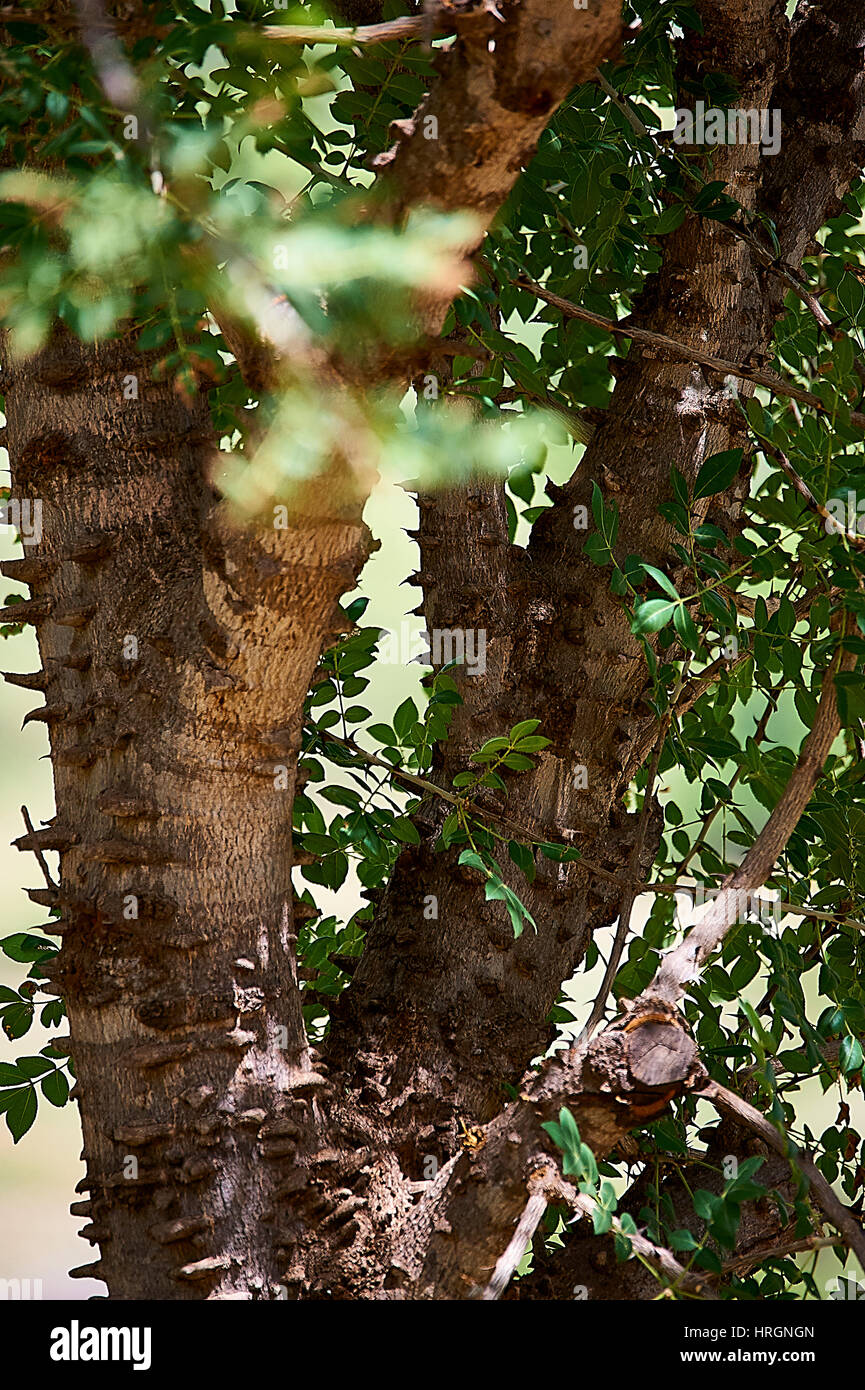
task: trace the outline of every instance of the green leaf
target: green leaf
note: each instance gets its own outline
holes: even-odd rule
[[[695,651],[699,645],[699,634],[695,624],[685,605],[681,604],[676,608],[673,621],[675,630],[685,646]]]
[[[17,1062],[17,1066],[22,1075],[28,1079],[32,1079],[54,1069],[55,1064],[43,1056],[20,1057]]]
[[[499,755],[511,746],[508,738],[496,737],[488,740],[470,757],[473,762],[487,762],[496,760]]]
[[[698,472],[694,490],[694,500],[707,496],[713,495],[724,490],[733,481],[741,466],[744,451],[740,448],[719,452],[707,458]]]
[[[842,1040],[839,1051],[839,1060],[840,1066],[845,1075],[858,1071],[863,1066],[863,1051],[862,1046],[858,1038],[847,1035]]]
[[[338,848],[337,842],[331,835],[307,833],[303,837],[304,848],[316,855],[327,855]]]
[[[679,596],[675,587],[666,574],[655,566],[643,561],[641,564],[643,570],[658,583],[659,587],[673,599],[678,600]]]
[[[519,771],[526,771],[530,770],[534,767],[534,763],[532,759],[514,751],[508,753],[503,756],[502,761],[503,765],[512,770]]]
[[[512,743],[530,734],[533,734],[540,725],[541,721],[538,719],[528,719],[520,722],[511,728],[510,733],[510,740]]]
[[[393,717],[393,726],[402,743],[406,742],[412,728],[418,721],[418,711],[413,700],[409,697],[399,706]]]
[[[16,933],[0,940],[0,948],[11,959],[17,962],[23,963],[36,961],[45,956],[56,954],[57,950],[55,944],[42,937],[38,937],[29,933]]]
[[[460,854],[458,860],[458,865],[466,865],[479,871],[486,876],[489,874],[489,870],[480,857],[476,852],[470,849],[464,849]]]
[[[394,730],[389,725],[381,723],[376,723],[369,726],[367,732],[381,744],[388,746],[394,745],[400,741]]]
[[[645,230],[648,236],[664,236],[681,226],[685,219],[687,210],[684,204],[678,203],[664,209],[654,220],[647,223]]]
[[[658,631],[672,619],[676,610],[679,605],[666,599],[649,599],[640,604],[636,611],[631,627],[632,632],[636,635]]]
[[[64,1072],[58,1069],[44,1077],[40,1083],[42,1092],[46,1100],[56,1107],[61,1107],[67,1102],[69,1094],[69,1086]]]
[[[526,846],[512,839],[508,845],[510,859],[517,865],[529,882],[534,880],[536,873],[536,867],[532,853]]]
[[[401,842],[412,845],[420,845],[419,833],[410,819],[402,817],[392,821],[388,827],[392,834]]]
[[[31,1127],[36,1117],[38,1104],[35,1089],[31,1084],[17,1092],[6,1110],[5,1119],[13,1139],[16,1144]]]
[[[693,1235],[689,1230],[682,1228],[673,1230],[668,1236],[667,1239],[669,1246],[672,1250],[680,1252],[697,1250],[699,1244]]]
[[[596,1206],[592,1215],[594,1233],[599,1235],[608,1233],[612,1226],[612,1222],[613,1218],[611,1213],[603,1208]]]

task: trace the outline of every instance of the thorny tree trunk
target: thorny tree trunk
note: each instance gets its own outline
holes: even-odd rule
[[[319,518],[315,529],[231,533],[221,522],[202,468],[213,443],[205,400],[188,409],[167,385],[148,381],[149,366],[126,341],[89,351],[61,332],[37,359],[15,367],[5,389],[16,491],[43,499],[44,544],[37,555],[4,566],[5,573],[30,583],[43,670],[31,683],[44,691],[55,779],[57,820],[18,844],[60,850],[63,944],[53,981],[66,999],[84,1130],[88,1234],[103,1250],[98,1275],[124,1297],[272,1296],[281,1265],[260,1221],[282,1177],[284,1135],[314,1118],[318,1077],[309,1064],[294,976],[290,830],[300,706],[318,655],[317,634],[366,548],[356,517]]]
[[[674,1021],[608,1029],[585,1054],[559,1056],[502,1111],[500,1082],[517,1080],[547,1041],[546,1013],[596,928],[615,919],[620,891],[577,866],[542,865],[527,902],[541,929],[516,943],[446,856],[434,856],[435,812],[422,826],[422,846],[404,851],[333,1029],[329,1084],[303,1040],[293,962],[290,821],[300,710],[337,595],[351,587],[368,547],[353,504],[290,532],[232,532],[203,476],[211,436],[203,402],[188,409],[125,342],[90,350],[59,334],[37,360],[17,366],[5,389],[15,492],[44,499],[45,545],[9,572],[31,584],[43,673],[57,800],[57,822],[35,839],[60,851],[63,943],[55,980],[67,1000],[85,1138],[88,1235],[102,1250],[98,1273],[115,1297],[274,1298],[280,1282],[296,1297],[462,1298],[486,1282],[512,1235],[531,1179],[556,1187],[555,1164],[541,1122],[574,1103],[584,1139],[602,1155],[701,1073],[693,1045]],[[654,740],[641,657],[600,571],[583,557],[571,514],[596,481],[620,503],[622,549],[668,564],[669,532],[656,515],[674,462],[691,479],[705,456],[738,439],[735,406],[713,377],[631,348],[609,410],[577,474],[536,529],[528,554],[509,549],[501,490],[486,485],[422,502],[420,542],[427,628],[485,627],[488,674],[471,684],[436,776],[457,771],[471,746],[524,717],[541,716],[555,743],[536,773],[514,782],[507,813],[542,833],[571,834],[589,859],[613,871],[627,867],[635,833],[620,796]],[[808,12],[793,37],[789,71],[783,4],[728,6],[705,0],[705,36],[688,38],[682,64],[736,75],[746,106],[784,105],[785,150],[773,164],[748,147],[717,152],[715,172],[746,207],[763,207],[778,219],[783,252],[794,266],[862,162],[861,22],[836,0]],[[722,227],[692,218],[666,242],[665,264],[638,303],[635,320],[733,360],[766,354],[780,294],[745,246]],[[462,122],[465,142],[441,140],[454,176],[486,159],[501,202],[518,173],[452,103],[441,121]],[[457,1121],[489,1121],[475,1150],[458,1147]],[[419,145],[409,131],[394,164],[410,180]],[[538,113],[506,91],[507,104],[537,137]],[[427,1153],[447,1161],[433,1184],[421,1183]],[[438,921],[424,920],[422,898],[438,896]],[[139,376],[139,400],[124,400],[123,379]],[[480,106],[503,87],[472,83]],[[588,791],[574,791],[575,765],[587,767]],[[633,875],[640,878],[653,850],[653,831]],[[648,1068],[649,1032],[664,1074]],[[594,62],[610,47],[598,26]],[[475,63],[500,61],[476,44]],[[543,0],[526,7],[547,23]]]
[[[625,813],[620,798],[655,737],[656,723],[641,700],[648,678],[640,648],[609,588],[609,575],[581,554],[581,533],[573,528],[574,506],[590,507],[593,480],[619,504],[621,554],[636,553],[676,574],[670,529],[657,513],[658,502],[668,499],[671,464],[691,480],[705,457],[743,441],[745,430],[736,402],[718,379],[633,346],[621,367],[612,402],[576,475],[566,489],[550,489],[557,504],[537,522],[527,554],[508,546],[503,497],[493,485],[421,502],[419,540],[426,629],[486,628],[487,673],[464,681],[464,697],[441,763],[446,777],[463,768],[470,750],[525,717],[538,716],[554,744],[535,773],[512,778],[507,803],[508,817],[553,837],[570,834],[587,859],[611,871],[627,866],[638,819]],[[334,1034],[336,1051],[362,1070],[366,1051],[375,1054],[392,1094],[418,1092],[439,1124],[449,1110],[484,1120],[499,1107],[502,1081],[514,1082],[551,1036],[543,1022],[560,986],[581,958],[592,931],[615,917],[620,891],[578,868],[539,860],[537,880],[521,893],[543,930],[512,941],[496,905],[478,903],[474,878],[432,851],[441,821],[437,818],[418,849],[404,851],[343,1008],[350,1020]],[[779,295],[746,246],[721,224],[690,218],[665,244],[665,262],[634,308],[633,321],[730,360],[766,357]],[[740,77],[743,105],[769,107],[786,58],[782,4],[770,4],[733,16],[727,4],[702,6],[706,37],[691,40],[683,64]],[[785,187],[807,172],[810,197],[788,206],[780,237],[793,265],[852,177],[857,155],[845,144],[839,164],[822,153],[833,144],[824,126],[816,136],[809,121],[824,115],[819,94],[801,116],[801,137],[789,136]],[[759,205],[760,150],[745,146],[715,151],[714,173],[748,209]],[[838,86],[861,68],[861,50],[849,35],[843,50],[826,54]],[[422,905],[426,894],[438,896],[439,920],[425,920]],[[587,789],[575,790],[574,772],[585,766]],[[815,39],[810,30],[798,40],[811,53]]]

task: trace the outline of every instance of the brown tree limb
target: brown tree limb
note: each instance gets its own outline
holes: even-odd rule
[[[865,1230],[849,1210],[839,1200],[828,1182],[816,1167],[811,1156],[798,1150],[752,1105],[714,1080],[710,1080],[699,1093],[720,1110],[755,1132],[776,1152],[793,1160],[807,1178],[816,1199],[828,1220],[836,1229],[849,1249],[856,1255],[861,1267],[865,1272]]]
[[[834,682],[836,671],[848,672],[855,666],[856,656],[841,646],[824,678],[814,723],[803,743],[797,763],[777,804],[740,865],[723,882],[717,896],[701,909],[694,924],[682,942],[663,956],[655,977],[647,992],[672,1003],[685,993],[688,983],[699,976],[704,965],[738,919],[740,894],[753,892],[764,884],[809,801],[820,778],[825,761],[841,727]]]
[[[468,1297],[467,1289],[455,1294],[456,1281],[468,1282],[467,1259],[478,1273],[496,1238],[501,1251],[511,1244],[501,1238],[508,1222],[519,1219],[520,1173],[526,1182],[541,1158],[540,1120],[554,1118],[556,1103],[570,1106],[583,1139],[600,1159],[615,1145],[617,1120],[654,1117],[682,1089],[715,1084],[695,1080],[702,1069],[675,1005],[738,917],[738,892],[755,890],[765,881],[811,797],[840,726],[833,675],[855,664],[855,656],[840,646],[825,677],[816,716],[781,799],[748,854],[682,942],[663,956],[653,982],[630,1007],[627,1021],[618,1021],[593,1041],[547,1063],[537,1079],[525,1079],[520,1099],[486,1127],[480,1147],[483,1158],[458,1160],[444,1188],[420,1203],[432,1226],[423,1263],[415,1274],[417,1297]],[[495,1200],[463,1170],[480,1163],[490,1181],[493,1161],[500,1164]],[[473,1231],[474,1243],[442,1247],[435,1233],[439,1229]],[[646,1063],[639,1045],[635,1054],[629,1034],[648,1045],[651,1064]],[[649,1082],[649,1094],[633,1098],[630,1092]],[[598,1100],[606,1094],[614,1100],[611,1110]],[[484,1239],[477,1228],[480,1215],[488,1234]],[[512,1174],[509,1186],[504,1183],[504,1170]]]
[[[678,360],[692,362],[713,372],[732,377],[763,387],[773,393],[808,405],[823,415],[831,413],[825,403],[815,394],[785,381],[774,373],[750,367],[746,363],[727,361],[664,335],[634,326],[629,320],[618,322],[585,309],[526,278],[513,282],[520,288],[526,289],[547,303],[560,310],[564,315],[603,329],[612,334],[654,348]],[[850,421],[860,428],[865,428],[865,413],[850,410]]]
[[[264,25],[258,30],[267,40],[293,45],[311,45],[364,46],[411,39],[426,40],[433,34],[450,34],[462,32],[466,27],[490,14],[501,19],[494,0],[456,0],[455,4],[444,5],[434,0],[424,14],[403,16],[389,21],[345,27],[328,27],[317,25]]]

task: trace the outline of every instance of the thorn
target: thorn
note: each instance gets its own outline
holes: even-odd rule
[[[7,683],[29,690],[42,691],[46,689],[48,678],[45,672],[41,671],[29,674],[14,672],[0,672]]]
[[[197,1217],[180,1218],[153,1227],[150,1231],[152,1238],[158,1243],[163,1245],[190,1238],[203,1232],[209,1228],[209,1222],[203,1217]]]
[[[64,703],[48,705],[34,709],[26,714],[21,725],[22,729],[31,722],[42,722],[46,724],[52,724],[64,721],[69,713],[69,705]]]
[[[294,1121],[284,1117],[280,1117],[264,1124],[265,1119],[264,1112],[257,1112],[262,1114],[262,1121],[261,1138],[267,1138],[289,1136],[299,1138],[301,1134],[301,1127]]]
[[[102,1279],[100,1272],[102,1266],[101,1261],[97,1261],[79,1266],[70,1270],[69,1275],[70,1278],[91,1278]]]
[[[295,1139],[288,1137],[280,1139],[266,1140],[258,1144],[262,1158],[269,1160],[276,1160],[294,1155],[297,1148],[297,1143]]]
[[[89,1217],[93,1211],[93,1202],[89,1201],[75,1202],[70,1205],[69,1210],[72,1215],[78,1217]]]
[[[79,744],[71,748],[58,750],[53,756],[54,766],[69,766],[83,768],[89,767],[96,761],[98,754],[91,744]]]
[[[113,1137],[116,1142],[129,1145],[133,1147],[144,1146],[172,1137],[175,1133],[175,1127],[169,1123],[151,1123],[147,1124],[122,1126],[113,1131]]]
[[[196,1043],[190,1039],[182,1042],[150,1043],[131,1049],[126,1055],[125,1062],[127,1066],[143,1069],[158,1068],[179,1060],[196,1050]]]
[[[58,935],[62,935],[71,929],[73,924],[66,917],[62,916],[40,924],[31,930],[40,930],[48,934]],[[47,970],[48,967],[42,967]]]
[[[28,623],[37,624],[48,617],[52,609],[51,599],[43,598],[27,600],[0,608],[0,623],[7,624],[21,624]]]
[[[300,1071],[293,1074],[287,1085],[286,1089],[294,1093],[301,1094],[305,1091],[312,1091],[329,1086],[327,1079],[318,1073]]]
[[[69,653],[59,664],[65,668],[82,672],[84,672],[90,667],[92,659],[88,653],[74,654]]]
[[[51,888],[34,888],[24,890],[29,899],[36,904],[50,908],[58,906],[61,900],[61,896],[59,891]]]
[[[190,1158],[185,1161],[179,1175],[181,1182],[190,1183],[201,1181],[213,1174],[215,1170],[215,1166],[210,1160],[202,1158]]]
[[[34,831],[13,841],[13,845],[22,852],[33,851],[56,850],[60,852],[64,852],[79,842],[79,836],[70,828],[57,825],[53,825],[42,830]]]
[[[64,558],[80,563],[92,563],[109,554],[116,544],[116,537],[108,532],[98,531],[83,534],[74,540],[71,549],[65,554]]]
[[[96,604],[83,604],[74,606],[56,613],[52,618],[55,623],[73,628],[80,628],[86,625],[92,618],[96,611]]]
[[[78,1235],[93,1244],[98,1242],[103,1243],[111,1239],[112,1234],[109,1228],[90,1222],[79,1231]]]
[[[6,578],[31,585],[49,577],[57,568],[57,559],[49,556],[25,556],[0,563],[0,572]]]

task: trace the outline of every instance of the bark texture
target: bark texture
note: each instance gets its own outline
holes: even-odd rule
[[[60,921],[48,927],[63,934],[53,982],[66,999],[87,1159],[88,1237],[103,1253],[95,1274],[124,1297],[270,1297],[282,1268],[258,1224],[289,1157],[284,1136],[310,1115],[321,1079],[310,1066],[294,972],[290,821],[302,703],[337,596],[366,553],[365,532],[356,516],[321,516],[303,528],[233,531],[223,521],[204,472],[213,443],[205,399],[188,408],[167,384],[148,381],[149,366],[126,340],[87,349],[61,331],[38,358],[14,366],[5,388],[15,494],[43,499],[44,542],[38,554],[3,568],[32,586],[28,618],[37,626],[46,704],[34,713],[49,726],[58,815],[52,824],[17,843],[60,851]],[[140,383],[138,400],[123,399],[131,374]]]

